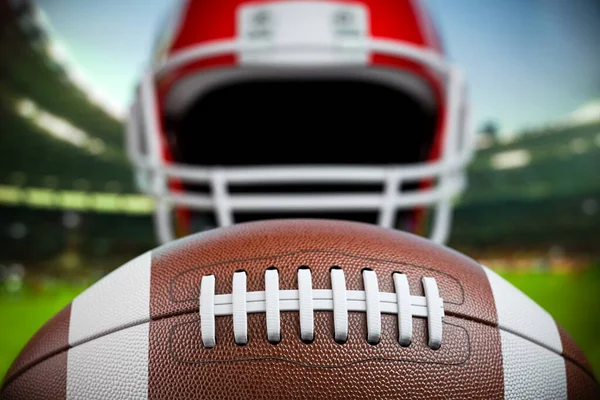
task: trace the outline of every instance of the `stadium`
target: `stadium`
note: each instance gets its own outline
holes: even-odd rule
[[[96,91],[64,53],[61,44],[55,39],[43,13],[34,3],[27,1],[0,1],[0,130],[0,311],[6,328],[0,331],[0,377],[4,374],[26,341],[45,321],[80,292],[117,266],[157,245],[152,226],[153,200],[137,191],[131,166],[125,151],[123,132],[123,115]],[[600,283],[600,182],[596,173],[600,168],[600,98],[551,122],[511,136],[500,135],[500,128],[492,122],[479,128],[476,158],[468,172],[468,190],[456,205],[450,246],[467,254],[499,272],[550,312],[572,335],[589,357],[596,371],[600,371],[600,326],[596,322],[600,305],[597,288]]]

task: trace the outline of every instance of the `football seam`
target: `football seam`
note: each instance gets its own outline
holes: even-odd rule
[[[11,383],[30,369],[43,362],[59,354],[81,345],[111,334],[136,326],[164,319],[198,312],[198,310],[186,311],[167,314],[145,320],[138,320],[137,323],[119,327],[115,329],[105,331],[97,335],[90,337],[86,340],[81,341],[74,345],[63,346],[58,349],[47,354],[24,366],[15,372],[8,378],[5,376],[0,393],[4,391]],[[506,331],[528,341],[547,349],[552,352],[573,363],[591,379],[597,383],[595,376],[577,361],[566,355],[558,352],[526,336],[504,328],[492,323],[454,313],[447,313],[453,317],[487,325]]]
[[[498,329],[509,333],[519,337],[530,342],[561,356],[566,360],[568,360],[579,367],[581,370],[595,382],[597,382],[595,377],[592,371],[588,371],[588,369],[584,366],[572,358],[562,353],[560,353],[555,350],[548,345],[539,341],[534,338],[530,337],[531,336],[521,334],[509,328],[504,327],[497,324]]]
[[[196,297],[177,299],[174,293],[174,287],[180,277],[188,273],[199,270],[231,263],[255,261],[276,259],[282,257],[308,253],[322,253],[340,255],[360,260],[371,262],[377,262],[402,266],[403,265],[435,272],[446,276],[455,282],[460,289],[460,302],[444,300],[444,304],[463,305],[465,301],[464,287],[459,279],[448,273],[435,268],[411,263],[358,255],[346,252],[333,250],[315,249],[304,249],[290,252],[264,256],[244,258],[221,261],[214,263],[189,268],[178,273],[169,281],[169,297],[172,302],[177,304],[195,300]]]
[[[172,358],[177,362],[183,364],[194,365],[235,362],[244,362],[254,360],[275,360],[287,362],[309,368],[319,368],[330,369],[343,368],[364,362],[373,361],[408,362],[412,363],[425,364],[450,365],[461,365],[467,362],[471,356],[471,339],[468,330],[462,326],[447,322],[443,323],[464,330],[468,339],[468,349],[464,358],[457,362],[447,362],[447,363],[431,361],[419,361],[407,358],[399,358],[399,359],[384,357],[376,357],[366,358],[344,364],[336,365],[313,365],[300,362],[285,358],[277,357],[252,357],[235,359],[223,360],[191,361],[183,361],[174,353],[172,344],[173,330],[180,326],[196,322],[197,320],[184,322],[175,325],[170,328],[169,341],[169,352]]]

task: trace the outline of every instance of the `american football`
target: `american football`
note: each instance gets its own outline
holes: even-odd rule
[[[600,141],[600,53],[593,38],[600,38],[600,1],[346,0],[0,0],[0,400],[253,399],[482,399],[537,400],[600,399]]]
[[[31,340],[8,372],[1,394],[2,399],[110,399],[145,398],[154,399],[313,398],[342,399],[359,398],[580,399],[600,398],[600,392],[587,359],[566,332],[538,305],[490,269],[457,252],[414,235],[368,224],[327,220],[272,220],[216,229],[175,241],[139,256],[96,283],[55,316]]]

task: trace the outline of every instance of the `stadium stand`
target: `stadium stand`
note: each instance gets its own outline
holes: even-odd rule
[[[150,216],[152,202],[135,193],[132,173],[123,149],[122,122],[119,115],[94,92],[79,76],[76,69],[61,57],[60,47],[51,36],[45,18],[34,2],[22,0],[0,0],[0,139],[0,222],[0,262],[36,262],[53,259],[74,245],[84,258],[98,257],[98,250],[136,254],[154,245]]]
[[[155,245],[151,222],[152,201],[135,193],[132,172],[123,149],[122,124],[119,114],[80,79],[75,68],[64,61],[40,10],[29,0],[0,0],[0,196],[0,263],[20,262],[33,263],[55,259],[67,251],[79,254],[86,264],[110,254],[137,254]],[[573,252],[598,254],[597,238],[600,234],[600,180],[596,177],[600,167],[600,114],[595,122],[548,127],[519,136],[508,142],[497,141],[480,150],[470,170],[468,191],[457,206],[451,245],[476,256],[485,252],[524,250],[543,253],[557,246]]]
[[[600,181],[597,175],[600,170],[600,114],[597,122],[552,128],[526,134],[507,144],[498,143],[479,152],[469,174],[469,189],[457,207],[451,245],[463,249],[468,249],[474,254],[492,250],[502,251],[511,250],[542,251],[558,246],[575,253],[598,254],[597,238],[600,234]]]

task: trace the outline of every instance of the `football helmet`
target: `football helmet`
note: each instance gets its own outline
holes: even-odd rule
[[[150,66],[138,85],[127,126],[127,148],[141,189],[155,198],[155,225],[161,243],[194,231],[256,218],[314,216],[369,220],[383,226],[427,234],[436,242],[445,242],[449,233],[453,200],[465,187],[465,168],[473,153],[473,134],[468,125],[467,88],[461,72],[446,57],[438,33],[422,4],[415,0],[191,0],[180,2],[162,25]]]

